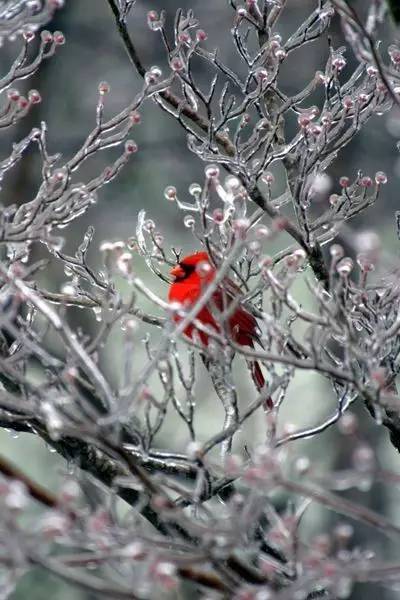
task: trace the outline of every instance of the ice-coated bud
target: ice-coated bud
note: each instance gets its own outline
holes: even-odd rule
[[[195,197],[200,195],[202,191],[202,190],[201,186],[197,183],[193,183],[189,186],[188,190],[190,195],[195,196]]]
[[[304,456],[305,457],[300,457],[296,460],[295,467],[299,475],[304,475],[308,473],[311,467],[311,462],[309,458]]]
[[[178,41],[182,43],[189,43],[191,42],[191,38],[189,33],[187,32],[180,32],[178,36]]]
[[[122,252],[118,257],[116,264],[117,267],[121,274],[125,276],[130,275],[132,274],[133,268],[133,260],[132,256],[130,252]]]
[[[203,42],[207,40],[207,34],[204,30],[200,29],[196,31],[196,40],[199,42]]]
[[[130,113],[130,119],[132,123],[133,124],[140,124],[141,120],[141,116],[139,112],[138,111],[134,111]]]
[[[350,185],[350,179],[347,177],[345,176],[341,176],[339,180],[339,185],[344,189],[349,187]]]
[[[205,175],[207,179],[215,179],[219,177],[220,171],[219,167],[214,164],[210,164],[205,167]]]
[[[106,253],[111,252],[114,248],[114,246],[112,242],[107,241],[103,241],[100,245],[99,250],[101,251],[99,252]]]
[[[373,271],[375,267],[374,264],[369,257],[368,254],[362,253],[361,253],[357,255],[357,262],[362,272],[369,272]]]
[[[7,492],[4,498],[4,502],[6,506],[10,509],[14,511],[18,511],[22,510],[27,506],[28,502],[28,491],[25,484],[18,480],[13,480],[9,482]]]
[[[337,194],[331,194],[329,197],[329,204],[333,207],[337,206],[339,204],[340,200],[340,196]]]
[[[265,68],[259,67],[261,68],[256,69],[255,73],[254,73],[257,80],[257,81],[262,82],[266,81],[268,78],[268,72]]]
[[[241,185],[241,184],[240,180],[236,177],[232,175],[228,175],[225,180],[225,186],[228,191],[233,192],[237,192]]]
[[[105,81],[101,81],[98,87],[98,91],[100,95],[104,95],[109,93],[110,91],[110,85]]]
[[[175,201],[177,197],[177,192],[176,187],[172,186],[167,186],[164,191],[164,196],[167,200],[171,201]]]
[[[59,492],[59,496],[61,504],[69,504],[75,502],[80,496],[81,491],[79,484],[75,480],[71,479],[66,479],[68,480],[64,481]]]
[[[315,83],[319,85],[325,85],[326,81],[326,78],[323,72],[319,71],[318,70],[315,74],[314,79]]]
[[[176,576],[176,567],[172,562],[161,561],[156,563],[153,569],[155,578],[158,584],[162,586],[166,591],[171,591],[176,588],[178,584],[178,580]]]
[[[14,102],[18,101],[20,97],[20,94],[18,90],[14,88],[10,88],[7,92],[7,95],[8,99]]]
[[[274,54],[276,58],[280,61],[283,61],[286,57],[287,53],[286,52],[283,48],[278,48],[280,49],[275,50]]]
[[[337,264],[336,269],[339,275],[343,277],[347,277],[351,272],[353,268],[353,262],[351,258],[349,257],[345,257]]]
[[[364,188],[370,188],[373,184],[371,177],[367,176],[362,176],[359,181],[359,185]]]
[[[128,154],[133,154],[137,152],[138,151],[138,147],[137,143],[133,140],[127,140],[125,143],[125,153]]]
[[[193,228],[195,224],[195,220],[193,216],[191,215],[185,215],[183,222],[185,227],[189,228]]]
[[[354,103],[353,99],[349,96],[344,96],[342,100],[342,104],[345,110],[349,110],[353,108],[354,107]]]
[[[152,66],[150,70],[145,73],[145,81],[147,85],[152,85],[156,83],[160,78],[162,74],[162,72],[160,68],[156,66]]]
[[[42,517],[39,523],[39,528],[41,532],[47,540],[53,540],[63,536],[69,531],[70,527],[70,522],[68,518],[60,512],[54,511],[50,511]]]
[[[388,53],[393,64],[396,65],[400,64],[400,50],[396,45],[392,44],[393,45],[390,45],[388,49]]]
[[[200,442],[194,441],[192,441],[187,445],[186,450],[188,457],[194,460],[198,459],[201,455],[202,450],[202,446]]]
[[[248,219],[244,218],[239,218],[241,219],[235,219],[232,224],[232,226],[233,230],[238,238],[243,240],[246,237],[247,231],[250,225],[250,221]]]
[[[375,175],[375,181],[377,185],[383,185],[387,183],[387,176],[384,172],[380,171],[378,171]]]
[[[35,33],[32,31],[28,30],[23,33],[23,37],[28,43],[32,41],[35,37]]]
[[[51,43],[53,40],[53,36],[50,31],[46,30],[43,30],[40,35],[41,35],[41,40],[45,43]]]
[[[62,31],[55,31],[53,35],[54,42],[57,46],[64,45],[65,43],[65,37]]]
[[[212,213],[212,218],[215,223],[219,224],[223,222],[224,220],[224,212],[222,209],[218,208],[216,209],[214,209]]]
[[[155,227],[155,222],[151,219],[147,219],[144,223],[143,227],[146,232],[149,232],[154,231]]]
[[[65,1],[63,0],[48,0],[49,4],[50,7],[54,9],[59,9],[63,7],[65,3]]]
[[[346,65],[346,61],[343,56],[339,55],[341,56],[337,56],[332,59],[332,66],[335,71],[339,73],[340,72],[341,72]]]
[[[259,240],[263,240],[268,238],[271,234],[270,230],[267,226],[263,225],[259,225],[255,230],[255,237]]]
[[[369,65],[366,70],[368,76],[371,77],[376,77],[378,73],[378,69],[374,66],[373,65]]]
[[[129,558],[133,560],[137,560],[145,555],[143,544],[139,541],[134,541],[123,547],[121,552],[124,557]]]
[[[274,183],[275,179],[273,173],[267,171],[267,172],[262,175],[262,180],[269,185],[271,185]]]
[[[152,10],[147,13],[147,19],[148,23],[154,23],[158,21],[159,19],[159,17],[157,12],[153,10]]]
[[[243,18],[247,16],[248,14],[246,9],[242,7],[239,7],[236,12],[237,12],[238,17]]]
[[[31,104],[39,104],[42,100],[40,93],[36,90],[33,89],[29,91],[28,95],[28,99]]]
[[[311,120],[308,114],[303,114],[299,116],[297,120],[299,125],[302,129],[306,129],[310,124]]]
[[[363,105],[368,101],[369,97],[368,95],[364,93],[360,93],[357,97],[357,102],[362,105]]]
[[[23,96],[20,96],[17,102],[18,104],[18,108],[21,110],[23,110],[29,106],[29,102],[28,99]]]
[[[173,71],[178,72],[182,71],[184,68],[184,64],[181,58],[177,57],[176,57],[172,59],[170,63],[170,66]]]

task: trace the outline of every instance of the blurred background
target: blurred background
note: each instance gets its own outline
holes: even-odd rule
[[[31,80],[17,83],[18,90],[37,88],[44,100],[21,122],[1,137],[1,159],[9,154],[12,141],[17,141],[43,120],[47,122],[50,153],[61,152],[66,159],[76,152],[94,125],[98,83],[105,80],[111,85],[111,92],[105,99],[106,115],[112,116],[126,106],[140,89],[141,83],[129,61],[116,30],[107,0],[68,0],[49,28],[63,30],[67,41]],[[164,200],[163,191],[168,184],[176,186],[181,199],[186,199],[188,186],[203,179],[204,164],[187,150],[185,135],[173,119],[149,101],[142,113],[142,124],[132,132],[140,150],[116,180],[101,190],[98,203],[62,233],[66,240],[65,249],[73,254],[89,224],[95,225],[96,235],[89,256],[93,267],[101,268],[98,247],[103,240],[125,240],[134,234],[138,211],[144,207],[166,239],[166,244],[193,250],[193,240],[182,225],[182,217],[175,205]],[[398,191],[400,160],[396,145],[400,135],[400,111],[396,109],[381,118],[375,117],[339,157],[329,172],[332,188],[320,200],[327,203],[329,193],[336,191],[338,177],[345,175],[353,179],[359,169],[372,177],[377,170],[385,171],[390,179],[377,204],[350,224],[358,236],[372,230],[379,233],[384,250],[392,255],[392,265],[398,262],[399,245],[394,215],[399,206]],[[241,69],[229,35],[233,13],[226,0],[138,0],[129,22],[130,29],[145,66],[166,66],[165,56],[157,33],[150,32],[146,25],[146,11],[165,8],[171,21],[177,8],[193,8],[201,26],[208,34],[206,45],[209,51],[218,46],[221,57],[234,69]],[[55,488],[68,467],[38,439],[28,435],[18,436],[0,431],[0,450],[45,485]],[[312,374],[299,372],[282,415],[282,421],[302,425],[311,425],[334,410],[334,397],[328,385]],[[347,464],[353,446],[334,427],[315,440],[296,443],[290,450],[294,455],[307,455],[321,472],[328,468]],[[290,60],[282,71],[282,87],[289,95],[299,91],[324,64],[328,55],[327,39],[299,51],[297,62]],[[94,596],[78,591],[39,571],[34,571],[21,580],[12,600],[40,600],[46,596],[55,600],[88,600]],[[27,202],[32,198],[39,182],[40,164],[36,151],[31,150],[5,181],[2,197],[3,204]],[[376,484],[367,490],[346,494],[387,515],[400,526],[399,492]],[[387,431],[376,426],[360,405],[357,410],[367,440],[377,449],[380,459],[387,468],[400,472],[400,458],[389,443]],[[202,440],[221,424],[207,375],[199,364],[198,373],[202,397],[196,423]],[[278,29],[284,39],[316,5],[315,0],[292,0]],[[118,371],[123,351],[120,335],[115,334],[105,348],[101,363],[112,381]],[[172,415],[158,439],[160,447],[169,448],[172,435],[175,447],[184,447],[188,440],[183,426]],[[386,556],[393,556],[397,548],[383,538],[371,538],[371,530],[359,528],[357,541]],[[399,597],[400,591],[383,590],[372,585],[355,587],[351,597],[357,600],[373,600],[379,592],[381,600],[393,600]],[[303,524],[307,536],[319,533],[337,517],[313,509]],[[80,177],[85,178],[102,171],[116,156],[111,150],[97,155],[84,167]],[[57,265],[53,263],[42,277],[43,286],[57,292],[66,279]],[[94,333],[96,327],[96,316],[72,309],[68,317],[73,325]],[[168,290],[145,267],[144,262],[137,260],[135,267],[147,284],[164,298]],[[18,51],[20,43],[12,42],[1,49],[0,60],[3,73]],[[339,22],[335,21],[331,32],[336,46],[343,43]],[[238,385],[244,404],[251,388],[245,380]],[[204,84],[209,81],[208,69],[199,65],[197,76]],[[306,302],[305,290],[300,284],[297,291],[299,300]],[[352,4],[361,13],[367,3],[361,0]],[[260,426],[255,419],[250,425],[256,438]],[[390,29],[383,34],[385,43],[396,34]],[[353,56],[348,52],[348,66],[344,74],[351,72]],[[35,251],[38,257],[45,256],[45,250],[39,246]],[[140,365],[141,349],[135,359]]]

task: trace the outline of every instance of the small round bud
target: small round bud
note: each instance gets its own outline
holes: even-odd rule
[[[171,201],[175,201],[177,197],[177,192],[176,187],[172,186],[167,186],[164,191],[164,196],[167,200]]]
[[[209,179],[215,179],[219,177],[220,170],[218,166],[214,164],[211,164],[206,166],[205,171],[205,176]]]
[[[99,94],[102,95],[108,94],[110,91],[110,86],[107,82],[103,81],[99,84],[98,88]]]
[[[35,35],[36,34],[32,31],[28,30],[23,33],[23,37],[28,43],[32,41],[34,39]]]
[[[342,176],[339,180],[339,185],[344,189],[349,187],[350,185],[350,180],[348,177],[344,176]]]
[[[332,59],[332,66],[335,71],[339,73],[340,72],[341,72],[346,65],[346,61],[343,56],[337,56]]]
[[[283,61],[286,57],[287,53],[286,52],[283,48],[278,48],[280,49],[275,50],[274,54],[276,58],[280,61]]]
[[[241,218],[239,219],[234,220],[232,224],[233,230],[238,238],[243,240],[246,237],[247,231],[250,225],[250,221],[245,218]]]
[[[255,72],[255,76],[257,80],[257,81],[262,82],[266,81],[268,78],[268,72],[266,69],[262,68],[258,68]]]
[[[340,202],[340,196],[337,194],[331,194],[329,197],[329,203],[332,207],[336,207]]]
[[[353,435],[357,432],[358,426],[358,420],[355,414],[350,412],[346,412],[340,419],[338,423],[338,429],[342,435]]]
[[[238,17],[241,18],[243,18],[247,16],[248,14],[246,9],[242,7],[239,7],[236,12]]]
[[[7,92],[7,95],[8,99],[14,102],[18,101],[20,97],[20,94],[18,90],[14,88],[10,88]]]
[[[23,96],[20,96],[17,102],[18,104],[18,108],[21,110],[23,110],[29,106],[29,102],[28,99]]]
[[[345,109],[346,110],[350,110],[354,107],[354,103],[353,99],[349,96],[344,96],[342,102],[342,104]]]
[[[130,119],[133,125],[134,124],[140,124],[141,120],[141,116],[139,112],[137,111],[133,111],[130,115]]]
[[[159,17],[157,12],[153,10],[152,10],[147,13],[147,21],[153,23],[159,20]]]
[[[359,182],[360,187],[366,188],[370,188],[373,184],[371,177],[367,176],[362,176]]]
[[[125,143],[125,153],[128,154],[133,154],[137,152],[138,151],[138,147],[137,143],[133,140],[127,140]]]
[[[186,215],[184,218],[183,222],[185,227],[190,228],[194,228],[195,222],[195,220],[193,216],[191,215]]]
[[[191,38],[189,33],[187,32],[181,32],[178,36],[178,41],[182,43],[186,43],[186,44],[191,42]]]
[[[202,190],[201,186],[197,183],[193,183],[189,186],[188,190],[190,195],[197,197],[198,196],[201,194]]]
[[[204,30],[200,29],[196,31],[196,40],[199,42],[203,42],[207,40],[207,34]]]
[[[237,192],[241,185],[241,184],[240,180],[236,177],[231,175],[228,175],[225,180],[225,186],[227,190],[233,192]]]
[[[334,530],[334,535],[337,541],[340,546],[346,546],[354,535],[354,529],[352,525],[348,523],[339,523]]]
[[[184,64],[182,60],[178,57],[176,57],[172,59],[170,63],[170,66],[173,71],[178,72],[182,71],[184,68]]]
[[[270,230],[267,226],[263,225],[260,225],[256,228],[255,233],[255,237],[259,240],[263,240],[269,238],[271,234]]]
[[[212,218],[215,223],[219,224],[223,223],[225,217],[224,212],[222,209],[218,208],[216,209],[214,209],[212,214]]]
[[[347,277],[351,272],[353,268],[353,262],[351,258],[349,257],[345,257],[337,264],[336,269],[339,275],[343,277]]]
[[[32,104],[39,104],[42,100],[40,93],[36,90],[35,91],[34,89],[29,91],[28,96],[29,102]]]
[[[375,181],[377,185],[383,185],[387,183],[387,176],[384,172],[380,171],[378,171],[375,175]]]
[[[53,37],[50,31],[46,30],[43,30],[40,35],[41,35],[41,38],[44,43],[50,43],[53,41]]]
[[[343,257],[344,255],[344,250],[342,246],[338,244],[333,244],[330,248],[330,254],[333,259],[339,259]]]
[[[369,272],[373,271],[375,267],[368,254],[362,253],[361,253],[357,255],[357,262],[362,272]]]
[[[57,46],[64,45],[65,43],[65,37],[62,31],[55,31],[53,35],[54,42]]]
[[[154,231],[155,227],[155,224],[153,220],[151,219],[147,219],[144,223],[143,228],[148,232]]]
[[[271,185],[274,183],[275,179],[274,175],[270,172],[267,172],[262,175],[262,180],[269,185]]]

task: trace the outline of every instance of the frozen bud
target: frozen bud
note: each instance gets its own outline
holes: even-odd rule
[[[65,169],[56,169],[53,173],[52,178],[54,182],[61,182],[65,180],[67,175]]]
[[[184,68],[184,64],[180,57],[176,57],[172,59],[170,63],[170,66],[173,71],[178,72],[182,71]]]
[[[237,12],[238,17],[243,18],[247,16],[248,14],[246,9],[242,7],[238,8],[236,12]]]
[[[228,176],[227,176],[224,183],[227,190],[232,192],[236,192],[240,189],[241,184],[240,180],[237,177],[230,175]]]
[[[59,9],[63,7],[64,5],[64,0],[49,0],[49,5],[54,9]]]
[[[354,103],[353,99],[349,96],[344,96],[342,100],[342,104],[345,110],[349,110],[353,108],[354,107]]]
[[[104,95],[109,93],[110,91],[110,85],[105,81],[101,81],[98,87],[98,91],[100,95]]]
[[[295,466],[296,470],[300,475],[304,475],[308,473],[310,471],[311,465],[310,459],[307,457],[299,457],[296,461]]]
[[[350,185],[350,180],[348,177],[344,176],[342,176],[339,180],[339,185],[344,189],[349,187]]]
[[[172,186],[167,186],[164,191],[164,196],[167,200],[171,201],[175,201],[177,197],[177,192],[176,187]]]
[[[369,272],[373,271],[375,267],[373,263],[369,257],[368,254],[362,253],[361,253],[357,255],[357,262],[362,272]]]
[[[321,122],[324,126],[328,127],[332,124],[333,118],[331,113],[327,111],[321,116]]]
[[[204,278],[208,276],[212,272],[212,268],[210,264],[206,261],[201,261],[203,262],[198,263],[196,267],[196,271],[198,275],[202,278]]]
[[[344,255],[344,250],[342,246],[338,244],[333,244],[330,248],[330,254],[332,258],[337,260],[338,259],[342,258]]]
[[[233,230],[238,238],[243,240],[246,237],[247,231],[250,225],[250,221],[248,219],[244,218],[239,218],[241,219],[235,219],[232,224],[232,226]]]
[[[353,268],[353,262],[351,258],[349,257],[345,257],[337,264],[336,269],[339,275],[343,277],[347,277],[351,272]]]
[[[132,255],[128,252],[124,252],[122,253],[121,253],[117,260],[116,266],[121,273],[122,274],[126,276],[132,274],[133,262]]]
[[[321,71],[317,71],[315,74],[314,79],[315,83],[319,85],[325,85],[326,81],[326,79],[325,75]]]
[[[338,428],[341,434],[346,435],[353,435],[357,432],[358,426],[358,420],[355,414],[347,411],[340,419],[338,423]]]
[[[59,46],[60,45],[64,45],[65,43],[65,37],[62,31],[55,31],[53,35],[54,43]]]
[[[28,502],[28,491],[25,484],[18,480],[12,480],[8,486],[7,492],[4,498],[4,502],[6,506],[10,509],[14,511],[18,511],[22,510],[27,506]]]
[[[325,194],[331,189],[332,185],[332,181],[330,176],[325,173],[318,173],[314,178],[313,183],[312,181],[312,186],[315,192],[320,195]]]
[[[323,129],[322,127],[316,124],[312,124],[309,129],[310,133],[315,137],[317,137],[322,133]]]
[[[137,111],[132,111],[130,114],[130,119],[133,125],[134,124],[140,124],[141,120],[141,116],[139,112]]]
[[[378,73],[378,69],[374,66],[373,65],[369,65],[366,70],[368,76],[371,77],[376,77]]]
[[[280,61],[283,61],[286,57],[287,53],[286,52],[283,48],[278,48],[280,49],[275,50],[274,54],[276,58]]]
[[[298,122],[299,126],[303,129],[306,129],[310,124],[311,120],[309,115],[307,114],[300,114],[298,118]]]
[[[195,224],[195,218],[191,215],[186,215],[183,220],[184,226],[188,228],[194,228]]]
[[[344,546],[348,544],[354,534],[354,529],[352,525],[348,523],[339,523],[334,529],[334,536],[340,546]]]
[[[288,222],[287,218],[283,216],[279,216],[279,217],[274,218],[272,222],[274,232],[280,232],[285,230],[288,224]]]
[[[151,85],[157,83],[157,82],[160,78],[162,73],[160,68],[156,66],[152,66],[150,70],[145,73],[145,81],[147,85]]]
[[[111,252],[113,249],[113,245],[111,242],[105,241],[103,242],[102,242],[99,248],[101,252],[106,253]]]
[[[150,232],[154,230],[155,228],[155,222],[151,219],[147,219],[144,223],[143,227],[146,232]]]
[[[195,196],[195,197],[200,195],[202,191],[202,190],[201,186],[197,183],[193,183],[189,186],[188,190],[190,195]]]
[[[215,179],[219,177],[220,171],[219,167],[215,164],[211,164],[206,166],[205,171],[205,176],[209,179]]]
[[[268,227],[264,225],[259,225],[255,230],[255,235],[258,240],[260,240],[267,239],[270,235],[271,233]]]
[[[203,42],[207,40],[207,34],[204,30],[200,29],[196,31],[196,40],[199,42]]]
[[[212,213],[212,219],[216,224],[220,224],[224,222],[225,215],[223,210],[219,208],[215,209],[214,209]]]
[[[182,43],[189,43],[191,42],[191,38],[189,33],[187,32],[180,32],[178,36],[178,41]]]
[[[375,175],[375,181],[377,185],[383,185],[387,183],[387,176],[384,172],[380,171],[378,171]]]
[[[271,172],[267,172],[263,174],[262,179],[267,185],[271,185],[273,184],[275,180],[274,176]]]
[[[352,462],[355,469],[360,472],[366,472],[370,471],[374,468],[375,462],[375,456],[373,451],[371,447],[365,444],[360,444],[354,451],[352,455]]]
[[[257,80],[257,81],[262,82],[266,81],[268,78],[268,72],[266,69],[262,68],[258,68],[254,73]]]
[[[137,152],[138,151],[138,147],[137,143],[133,140],[127,140],[125,143],[125,153],[128,154],[133,154]]]
[[[396,46],[392,44],[393,45],[390,45],[388,49],[388,53],[393,64],[395,65],[399,65],[400,63],[400,49]]]
[[[367,176],[364,176],[360,178],[359,183],[360,187],[366,188],[370,188],[373,184],[371,177]]]
[[[332,60],[332,66],[335,71],[339,73],[340,72],[341,72],[346,65],[346,61],[343,56],[340,55],[335,57]]]
[[[80,496],[81,491],[80,487],[76,481],[72,479],[67,479],[62,485],[59,494],[60,502],[64,504],[69,504],[77,501]]]
[[[31,31],[28,30],[23,33],[23,37],[25,40],[25,41],[29,43],[30,42],[35,38],[35,33],[32,31]]]
[[[32,89],[34,90],[30,90],[28,94],[28,99],[31,104],[39,104],[42,100],[40,93],[36,90]]]
[[[22,110],[23,110],[29,106],[29,102],[28,99],[23,96],[20,96],[17,102],[18,104],[18,108]]]
[[[187,446],[186,451],[189,457],[190,458],[194,460],[199,459],[197,458],[201,457],[202,451],[202,445],[198,442],[192,441],[194,442],[190,442]]]
[[[40,35],[41,35],[41,38],[44,43],[50,43],[53,41],[53,37],[50,31],[46,30],[43,30]]]
[[[14,102],[18,101],[19,97],[20,99],[20,94],[18,90],[14,88],[11,88],[7,91],[7,95],[8,99]]]
[[[158,21],[159,19],[159,17],[157,12],[153,10],[152,10],[147,13],[147,19],[148,23],[154,23]]]
[[[369,98],[369,96],[368,95],[364,93],[360,93],[357,97],[357,102],[362,105],[366,104]]]

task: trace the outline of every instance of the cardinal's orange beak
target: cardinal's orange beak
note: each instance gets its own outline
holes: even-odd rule
[[[185,272],[183,268],[178,264],[177,265],[173,267],[170,271],[170,275],[177,279],[182,278],[185,274]]]

